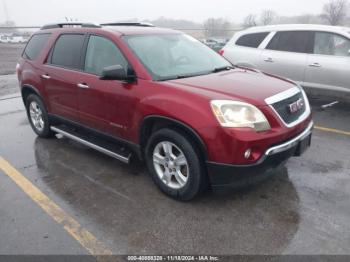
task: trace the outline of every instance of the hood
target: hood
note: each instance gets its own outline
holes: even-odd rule
[[[255,105],[266,105],[264,100],[267,98],[282,92],[295,86],[295,83],[278,77],[269,75],[261,72],[249,69],[237,68],[229,71],[200,76],[186,78],[168,81],[168,83],[187,90],[188,91],[197,93],[206,96],[210,99],[229,99],[238,100],[254,104]]]

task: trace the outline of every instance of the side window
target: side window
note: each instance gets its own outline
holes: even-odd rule
[[[33,35],[25,48],[24,52],[23,53],[23,57],[24,57],[28,59],[33,60],[37,59],[40,54],[40,53],[46,44],[50,36],[50,34],[36,34],[38,35]]]
[[[62,34],[58,39],[53,49],[51,60],[51,64],[68,68],[75,69],[81,69],[81,60],[80,60],[83,47],[84,40],[86,35],[80,34]]]
[[[336,56],[350,56],[350,40],[346,39],[346,38],[339,35],[325,32],[316,32],[315,34],[315,38],[313,52],[315,54],[327,55]]]
[[[100,36],[91,35],[88,43],[85,61],[84,71],[88,72],[93,74],[100,75],[105,67],[115,65],[122,65],[127,71],[128,67],[128,63],[124,56],[118,48],[112,41]]]
[[[239,38],[236,42],[236,45],[240,46],[257,48],[263,41],[267,36],[270,33],[268,32],[265,32],[261,33],[256,33],[244,35]]]
[[[312,33],[307,31],[285,31],[287,32],[281,31],[283,32],[277,32],[273,38],[268,45],[266,49],[273,50],[290,52],[301,53],[310,53],[311,51],[310,45]]]

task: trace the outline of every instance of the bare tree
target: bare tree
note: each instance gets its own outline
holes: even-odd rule
[[[231,25],[231,24],[227,19],[221,18],[208,18],[204,23],[204,28],[206,31],[207,37],[214,36],[219,36],[226,37],[231,35],[230,31]]]
[[[306,15],[303,15],[296,17],[296,22],[299,24],[310,24],[312,20],[313,16],[309,14],[304,14]]]
[[[272,24],[274,20],[276,17],[276,13],[272,10],[266,10],[262,11],[262,12],[260,16],[260,21],[262,25],[268,25]]]
[[[16,25],[14,21],[10,21],[8,20],[3,23],[0,23],[0,27],[8,27],[10,28],[0,28],[0,33],[14,33],[18,32],[18,30],[10,27],[14,27],[16,26]]]
[[[321,15],[324,19],[328,21],[329,24],[334,25],[339,25],[343,23],[347,15],[347,10],[348,4],[347,0],[331,0],[323,6],[323,14]]]
[[[243,22],[243,27],[246,28],[257,26],[257,20],[256,15],[252,14],[248,14],[250,15],[246,16]]]

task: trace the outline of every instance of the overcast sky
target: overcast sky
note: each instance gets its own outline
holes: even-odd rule
[[[229,0],[0,0],[0,23],[6,19],[4,3],[6,3],[7,11],[9,19],[14,21],[19,25],[40,25],[51,22],[64,21],[65,17],[72,17],[81,21],[89,21],[98,23],[115,21],[132,18],[145,19],[155,19],[162,16],[172,18],[186,19],[201,22],[209,17],[224,17],[234,22],[240,23],[247,14],[252,13],[259,13],[264,9],[272,9],[280,15],[290,16],[301,15],[306,13],[317,14],[321,12],[323,4],[327,0],[245,0],[241,1]]]

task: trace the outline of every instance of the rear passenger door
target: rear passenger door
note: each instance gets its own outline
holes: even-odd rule
[[[350,90],[350,40],[343,36],[328,32],[314,32],[314,39],[313,52],[309,55],[305,77],[305,86],[325,88],[346,88]]]
[[[262,71],[280,76],[289,78],[298,82],[303,82],[306,67],[308,54],[311,50],[312,33],[308,31],[281,31],[275,33],[275,34],[262,53],[259,62],[259,67]]]
[[[82,69],[82,52],[86,34],[77,34],[65,33],[58,37],[54,46],[51,51],[47,63],[43,66],[44,72],[42,76],[46,90],[51,109],[51,113],[69,120],[75,121],[79,121],[78,104],[78,91],[79,75]]]

